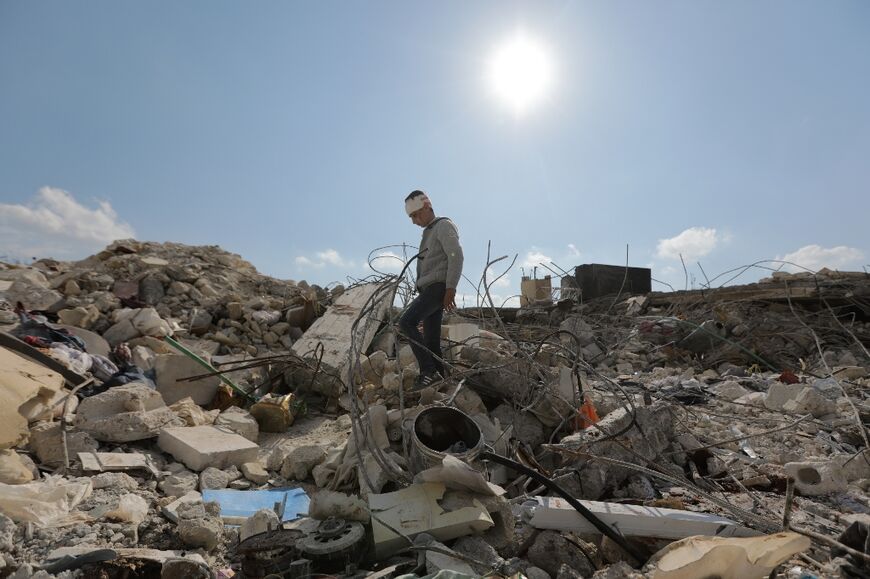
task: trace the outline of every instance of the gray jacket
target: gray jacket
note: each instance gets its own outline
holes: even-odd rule
[[[417,263],[417,288],[422,289],[434,283],[440,282],[445,283],[448,289],[456,289],[461,275],[463,263],[463,252],[459,242],[459,235],[457,227],[450,219],[443,217],[436,219],[424,229],[420,246],[421,253]]]

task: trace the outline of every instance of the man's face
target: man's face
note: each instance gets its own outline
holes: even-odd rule
[[[413,223],[421,227],[426,227],[432,220],[434,216],[434,212],[431,206],[427,207],[424,207],[410,214],[410,217]]]

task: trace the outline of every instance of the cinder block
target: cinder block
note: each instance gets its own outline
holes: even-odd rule
[[[191,469],[199,472],[207,467],[224,468],[232,465],[239,466],[248,462],[256,462],[258,455],[258,445],[235,433],[212,426],[197,426],[162,429],[158,438],[158,446]]]
[[[221,381],[220,376],[213,376],[193,381],[180,381],[181,378],[207,374],[208,370],[183,354],[160,354],[155,361],[155,370],[157,382],[157,391],[161,393],[165,402],[169,405],[189,396],[196,403],[201,406],[208,405],[213,400]]]

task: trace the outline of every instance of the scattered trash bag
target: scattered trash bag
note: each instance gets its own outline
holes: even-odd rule
[[[692,379],[668,386],[662,389],[661,392],[666,398],[675,400],[683,404],[688,405],[705,404],[709,399],[709,395],[701,384],[696,380]]]
[[[143,383],[156,390],[156,385],[150,377],[137,366],[133,365],[127,365],[113,374],[101,384],[93,384],[82,389],[78,394],[82,397],[90,397],[104,392],[113,387],[135,382]]]
[[[66,343],[56,342],[51,344],[48,350],[49,355],[63,364],[72,371],[82,376],[91,369],[93,362],[93,358],[86,352],[69,347]]]
[[[33,315],[25,310],[23,306],[19,301],[15,310],[20,320],[20,325],[12,331],[12,334],[26,342],[37,347],[48,347],[54,343],[61,343],[82,352],[86,352],[86,347],[84,341],[63,328],[51,326],[44,316]]]
[[[839,542],[858,551],[862,552],[866,554],[870,554],[870,525],[859,521],[854,521],[838,538]],[[870,565],[866,562],[853,555],[849,555],[845,550],[835,547],[830,552],[835,557],[845,557],[849,563],[840,567],[844,577],[849,577],[862,578],[870,576]]]

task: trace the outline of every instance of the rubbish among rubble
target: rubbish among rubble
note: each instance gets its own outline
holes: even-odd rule
[[[282,522],[291,521],[307,513],[309,508],[309,497],[303,489],[299,488],[249,490],[243,491],[229,489],[213,490],[204,490],[202,494],[203,502],[217,502],[221,508],[221,517],[226,524],[238,525],[261,509],[275,509]]]
[[[140,496],[128,493],[120,497],[119,504],[114,510],[110,511],[105,514],[106,518],[112,520],[132,523],[137,525],[145,520],[148,512],[148,503]]]
[[[500,496],[505,494],[505,490],[499,486],[486,481],[482,474],[458,458],[450,454],[445,454],[442,460],[442,464],[428,469],[417,474],[413,480],[417,483],[443,483],[447,488],[468,491],[486,496]]]
[[[775,568],[793,556],[810,548],[811,542],[809,538],[792,532],[784,532],[775,534],[748,538],[690,537],[670,544],[654,555],[648,563],[653,579],[695,579],[699,577],[718,577],[722,579],[762,579],[768,577]]]
[[[90,564],[113,560],[118,557],[118,553],[112,549],[97,549],[76,555],[68,554],[41,566],[41,570],[53,574],[58,574],[64,571],[70,571],[79,569],[84,566]]]
[[[149,456],[139,453],[122,453],[112,452],[108,453],[96,452],[79,452],[78,457],[85,471],[108,472],[134,470],[146,470],[156,477],[159,476],[159,471]]]
[[[258,534],[263,533],[277,529],[281,523],[278,516],[273,509],[260,509],[241,523],[239,530],[239,540],[243,541],[252,536]]]
[[[3,403],[0,407],[0,448],[11,448],[26,440],[28,433],[28,421],[26,416],[32,412],[34,407],[47,405],[64,385],[64,379],[60,374],[0,346],[0,388],[3,392]]]
[[[71,511],[80,503],[92,494],[92,485],[90,480],[78,481],[68,481],[58,476],[49,476],[45,480],[16,485],[0,484],[0,512],[16,522],[31,522],[43,527],[59,525],[89,519],[86,514]]]
[[[0,450],[0,483],[14,485],[27,483],[35,479],[31,471],[21,458],[19,454],[13,450],[8,449]]]
[[[327,396],[336,397],[346,386],[344,382],[348,376],[349,353],[352,344],[360,351],[366,351],[379,325],[365,322],[371,319],[383,319],[389,296],[388,285],[377,283],[367,283],[351,288],[338,297],[325,313],[312,324],[301,338],[292,344],[291,351],[294,355],[312,362],[312,368],[319,368],[319,373],[297,367],[284,376],[289,383],[305,388],[311,386],[314,390]],[[367,305],[366,313],[361,314]]]
[[[259,426],[259,430],[265,432],[286,432],[292,425],[295,419],[295,405],[297,401],[295,395],[291,393],[280,397],[273,397],[268,394],[250,407],[249,412],[256,420]]]
[[[91,563],[135,561],[140,561],[154,567],[157,574],[171,565],[174,561],[184,561],[195,565],[200,568],[208,566],[202,555],[185,551],[172,551],[144,548],[127,548],[101,549],[85,546],[71,546],[57,548],[48,553],[44,570],[54,569],[56,565],[62,568],[57,572],[62,572],[64,566],[75,565],[69,569],[82,567]],[[113,574],[108,570],[108,577],[129,575],[129,570],[122,567]],[[161,575],[165,577],[183,577],[193,579],[200,579],[195,575],[186,574],[181,576],[173,575]],[[107,569],[113,569],[110,564]]]
[[[606,524],[620,531],[624,536],[678,539],[698,535],[729,537],[749,537],[759,535],[756,531],[743,527],[734,521],[720,516],[689,511],[638,505],[581,500],[580,502]],[[534,528],[589,534],[598,532],[596,528],[562,498],[538,496],[523,502],[524,515]]]
[[[726,335],[726,331],[725,327],[721,322],[713,320],[708,320],[703,322],[686,337],[677,342],[676,346],[694,353],[703,353],[715,347]]]
[[[305,534],[302,530],[278,528],[274,530],[254,535],[243,540],[236,548],[236,552],[240,557],[243,577],[262,578],[272,575],[302,579],[311,576],[310,561],[302,558],[296,547],[296,542]]]
[[[870,526],[867,522],[855,521],[837,538],[838,542],[859,552],[870,556]],[[831,551],[832,557],[844,557],[844,563],[840,568],[845,577],[867,577],[870,573],[870,563],[848,552],[844,549],[834,546]]]
[[[368,546],[365,526],[359,522],[331,518],[321,521],[315,532],[306,534],[296,542],[296,547],[305,559],[310,560],[314,566],[325,571],[343,571],[350,565],[357,565],[367,550]]]
[[[323,520],[334,518],[368,523],[370,519],[367,504],[356,496],[350,496],[343,493],[322,489],[311,497],[308,513],[314,519]]]
[[[412,468],[416,471],[441,465],[446,454],[450,454],[461,460],[469,462],[475,460],[483,448],[484,440],[479,426],[469,417],[459,410],[450,407],[432,406],[420,411],[414,420],[412,430]]]
[[[249,440],[235,433],[213,426],[198,426],[196,427],[186,427],[166,428],[160,431],[158,441],[160,449],[168,453],[194,471],[201,471],[210,466],[221,468],[232,465],[239,466],[244,463],[256,461],[258,446]]]
[[[407,545],[406,539],[390,529],[400,529],[405,536],[412,538],[420,533],[427,533],[442,541],[453,539],[465,535],[483,532],[493,526],[494,522],[484,506],[476,499],[472,500],[472,506],[446,512],[439,504],[446,490],[446,486],[441,483],[415,484],[396,492],[381,494],[371,494],[368,498],[372,521],[373,542],[376,557],[385,558]]]

